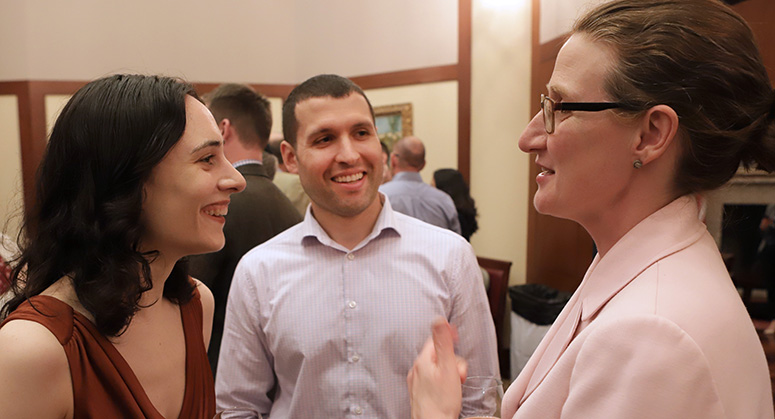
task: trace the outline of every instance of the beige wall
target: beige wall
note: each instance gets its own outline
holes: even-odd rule
[[[18,107],[18,102],[16,96],[8,95],[0,95],[0,156],[3,156],[3,162],[0,166],[0,232],[15,238],[21,222],[21,213],[23,206],[23,198],[21,176],[21,158]]]
[[[0,49],[3,53],[3,63],[0,67],[0,80],[88,80],[116,72],[162,73],[201,82],[297,83],[316,73],[335,72],[351,76],[457,63],[457,2],[449,0],[421,0],[362,1],[342,0],[313,1],[303,0],[233,0],[226,2],[199,0],[139,0],[120,2],[96,0],[48,1],[1,0],[0,27]]]
[[[424,180],[429,183],[435,170],[440,168],[457,167],[457,140],[458,136],[457,123],[457,82],[451,81],[447,82],[431,83],[409,86],[365,90],[366,94],[373,106],[381,106],[411,102],[413,109],[413,134],[422,140],[426,148],[426,167],[420,172]]]
[[[530,111],[529,107],[531,56],[531,13],[530,0],[499,1],[474,0],[473,4],[472,81],[472,116],[471,189],[479,210],[480,231],[471,236],[477,255],[513,261],[510,283],[525,283],[527,234],[528,182],[530,159],[517,148],[517,139],[529,120]]]
[[[71,96],[69,95],[46,95],[44,98],[44,105],[46,121],[46,134],[48,139],[55,122],[61,111]]]
[[[569,32],[576,19],[587,10],[596,5],[609,0],[540,0],[540,11],[539,37],[541,44],[550,41]]]

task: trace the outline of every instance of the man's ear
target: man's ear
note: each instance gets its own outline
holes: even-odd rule
[[[676,138],[679,125],[679,120],[677,114],[670,106],[664,105],[657,105],[647,110],[640,124],[641,132],[638,140],[634,145],[634,150],[635,158],[641,161],[644,166],[662,156],[671,146]]]
[[[226,142],[232,138],[234,134],[234,128],[228,118],[225,118],[220,121],[219,126],[224,142]]]
[[[289,173],[298,174],[298,163],[297,159],[296,152],[292,145],[286,141],[282,141],[280,148],[284,163]]]
[[[399,165],[400,160],[400,156],[395,152],[392,152],[390,155],[389,160],[391,167],[395,167],[395,166]]]

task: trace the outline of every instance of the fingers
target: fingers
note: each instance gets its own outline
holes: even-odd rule
[[[454,342],[457,334],[448,323],[443,319],[439,318],[434,321],[432,327],[432,338],[437,362],[442,365],[447,364],[456,363],[456,357],[454,351]]]
[[[458,373],[460,377],[460,380],[461,384],[465,382],[467,375],[467,363],[462,357],[458,356],[456,356],[457,368]]]

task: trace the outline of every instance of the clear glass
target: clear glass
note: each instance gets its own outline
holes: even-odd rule
[[[541,93],[541,104],[544,126],[545,124],[545,130],[548,134],[552,134],[554,131],[554,101],[548,97]]]
[[[240,408],[229,408],[216,414],[213,419],[263,419],[262,415],[256,411],[252,409]]]
[[[504,392],[502,382],[499,378],[490,376],[472,376],[466,378],[465,382],[462,386],[464,396],[478,395],[477,401],[472,403],[467,403],[466,411],[463,414],[465,418],[496,418],[500,416],[500,408]],[[468,406],[475,406],[471,411]]]

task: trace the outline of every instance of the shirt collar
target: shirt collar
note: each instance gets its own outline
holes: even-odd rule
[[[400,172],[393,176],[393,180],[405,181],[424,182],[419,172],[413,172],[403,171],[405,172]]]
[[[380,199],[383,205],[376,222],[370,234],[364,240],[351,250],[348,249],[331,239],[312,214],[312,205],[308,206],[306,214],[301,226],[302,245],[317,242],[324,245],[347,253],[354,252],[362,248],[372,241],[393,232],[399,236],[401,235],[394,211],[391,206],[388,199],[382,193],[378,193],[378,199]]]
[[[233,167],[237,168],[248,164],[255,164],[262,165],[262,162],[254,159],[243,159],[233,163]]]

